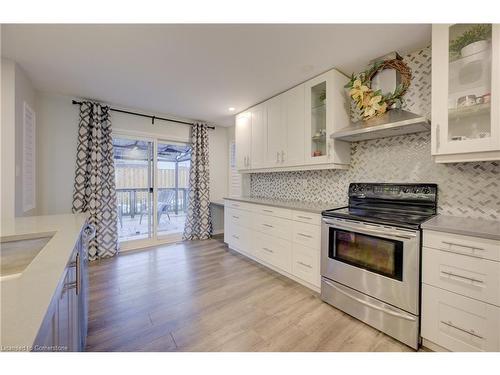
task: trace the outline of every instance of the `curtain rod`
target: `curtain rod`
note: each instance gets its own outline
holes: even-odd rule
[[[123,113],[127,114],[132,115],[149,118],[152,120],[153,125],[155,120],[159,120],[171,122],[188,125],[193,126],[194,124],[190,122],[160,117],[152,115],[150,115],[134,112],[108,107],[111,111]],[[72,100],[72,104],[76,105],[80,105],[84,103],[75,100]],[[207,128],[211,129],[215,129],[215,127],[213,126],[207,126]]]

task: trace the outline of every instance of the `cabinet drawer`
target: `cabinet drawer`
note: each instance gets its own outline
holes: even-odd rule
[[[251,210],[253,205],[244,202],[229,200],[225,200],[225,207],[233,208],[237,209],[250,211]]]
[[[289,219],[291,218],[291,210],[287,209],[268,206],[260,205],[254,205],[253,210],[255,212],[260,214],[278,217]]]
[[[422,279],[424,283],[431,285],[499,306],[500,304],[500,263],[485,259],[472,257],[424,247],[423,252]]]
[[[299,244],[293,243],[292,246],[292,274],[305,281],[318,287],[320,287],[320,261],[319,252]]]
[[[299,222],[293,222],[293,227],[292,242],[300,244],[312,248],[318,251],[320,250],[321,232],[321,227],[316,225]]]
[[[431,341],[451,351],[499,351],[500,327],[500,309],[497,307],[424,284],[422,292],[422,337]]]
[[[292,234],[292,222],[289,220],[277,217],[253,213],[253,229],[267,234],[276,237],[290,241]]]
[[[269,236],[263,233],[255,233],[257,240],[257,245],[255,248],[255,256],[260,259],[274,266],[291,273],[291,242],[289,241]]]
[[[431,248],[443,250],[459,254],[476,257],[498,261],[500,261],[500,241],[493,240],[447,233],[425,230],[423,234],[423,245]]]
[[[307,212],[297,211],[292,211],[292,219],[296,221],[312,224],[320,226],[321,224],[321,215]]]
[[[235,225],[242,226],[247,228],[251,228],[252,224],[252,212],[236,209],[228,209],[228,218],[230,222],[230,225],[234,226]]]
[[[248,229],[240,226],[235,226],[231,226],[231,231],[228,244],[232,249],[236,250],[245,254],[253,254],[252,232]]]

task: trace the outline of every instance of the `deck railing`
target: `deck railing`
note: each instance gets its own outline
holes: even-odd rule
[[[117,195],[117,208],[119,213],[123,216],[130,216],[134,219],[134,215],[148,213],[151,206],[152,206],[153,196],[149,188],[132,188],[130,189],[116,189]],[[158,194],[159,196],[161,191],[166,191],[171,190],[175,191],[172,203],[169,207],[168,211],[178,214],[180,212],[186,212],[187,206],[188,188],[158,188]]]

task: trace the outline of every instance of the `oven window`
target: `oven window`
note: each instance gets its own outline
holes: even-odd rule
[[[330,258],[389,277],[402,281],[403,253],[403,242],[349,231],[338,230],[334,228],[330,228],[329,254]]]

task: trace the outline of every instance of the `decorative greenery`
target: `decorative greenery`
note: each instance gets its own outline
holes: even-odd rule
[[[363,110],[363,117],[366,121],[371,118],[384,113],[393,108],[401,108],[403,101],[403,96],[411,83],[411,71],[405,63],[398,59],[375,62],[369,69],[356,75],[352,74],[350,81],[344,86],[350,89],[349,95],[355,103],[358,109]],[[383,95],[381,90],[372,91],[371,86],[371,81],[376,74],[385,69],[394,69],[400,72],[403,81],[395,88],[394,92]]]
[[[461,49],[472,43],[483,40],[490,40],[492,33],[492,24],[478,24],[471,27],[461,35],[455,39],[451,42],[449,47],[450,55],[454,57],[460,56]]]
[[[326,100],[326,90],[323,90],[319,95],[318,97],[321,102],[322,100],[322,102]]]

